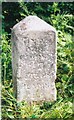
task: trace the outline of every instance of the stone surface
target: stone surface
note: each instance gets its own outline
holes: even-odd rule
[[[28,102],[33,102],[38,101],[36,102],[45,101],[52,101],[56,100],[56,90],[55,86],[56,72],[56,30],[50,25],[36,16],[29,16],[27,17],[15,25],[12,30],[12,63],[13,73],[14,87],[14,91],[17,98],[17,100],[21,101],[24,100]]]

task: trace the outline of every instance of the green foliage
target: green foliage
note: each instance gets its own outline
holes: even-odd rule
[[[67,95],[70,97],[74,96],[73,95],[73,80],[72,82],[73,73],[72,68],[73,70],[73,58],[71,54],[72,54],[73,50],[73,46],[72,35],[68,33],[64,33],[60,31],[58,31],[58,44],[57,49],[58,59],[57,57],[58,66],[57,64],[58,69],[57,80],[60,81],[56,83],[56,87],[59,88],[57,87],[61,88],[58,93],[59,93],[58,95],[59,97],[61,93],[62,97],[67,97]]]
[[[42,113],[41,118],[56,118],[54,119],[60,118],[64,118],[62,119],[67,118],[71,118],[73,113],[72,108],[72,103],[69,101],[60,101],[62,102],[59,101],[57,102],[51,107],[52,108],[47,111],[43,112],[43,115]]]
[[[2,80],[4,84],[4,80],[8,79],[7,80],[13,79],[12,78],[12,70],[10,69],[12,69],[11,65],[12,67],[11,62],[11,43],[9,38],[8,37],[8,33],[7,32],[3,32],[2,35],[2,42],[1,40],[2,44],[2,55],[1,53],[2,57],[2,67],[3,65],[2,70]]]
[[[2,55],[1,53],[2,61],[2,106],[2,118],[6,120],[16,118],[43,118],[52,118],[56,120],[59,118],[68,119],[68,118],[72,119],[74,115],[72,110],[73,104],[72,105],[73,101],[74,88],[73,84],[74,78],[74,51],[73,32],[74,31],[73,24],[74,19],[73,12],[74,10],[73,3],[56,2],[44,3],[33,3],[27,2],[29,3],[20,2],[12,3],[6,2],[8,3],[2,3],[2,8],[3,6],[2,13],[4,13],[0,16],[3,20],[2,21]],[[26,101],[19,102],[14,98],[13,89],[12,72],[11,61],[11,39],[10,41],[11,35],[11,30],[12,26],[28,15],[36,15],[38,16],[55,27],[57,31],[58,38],[57,43],[57,76],[56,80],[57,96],[57,101],[52,103],[53,102],[45,102],[41,105],[31,105],[25,102]]]

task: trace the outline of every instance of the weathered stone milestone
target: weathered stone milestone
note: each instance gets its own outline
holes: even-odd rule
[[[24,100],[28,102],[38,101],[36,102],[45,101],[51,101],[56,100],[56,90],[55,86],[56,72],[56,30],[50,25],[36,16],[29,16],[27,17],[15,25],[12,30],[12,64],[13,72],[14,90],[15,94],[17,98],[17,100],[21,101]]]

